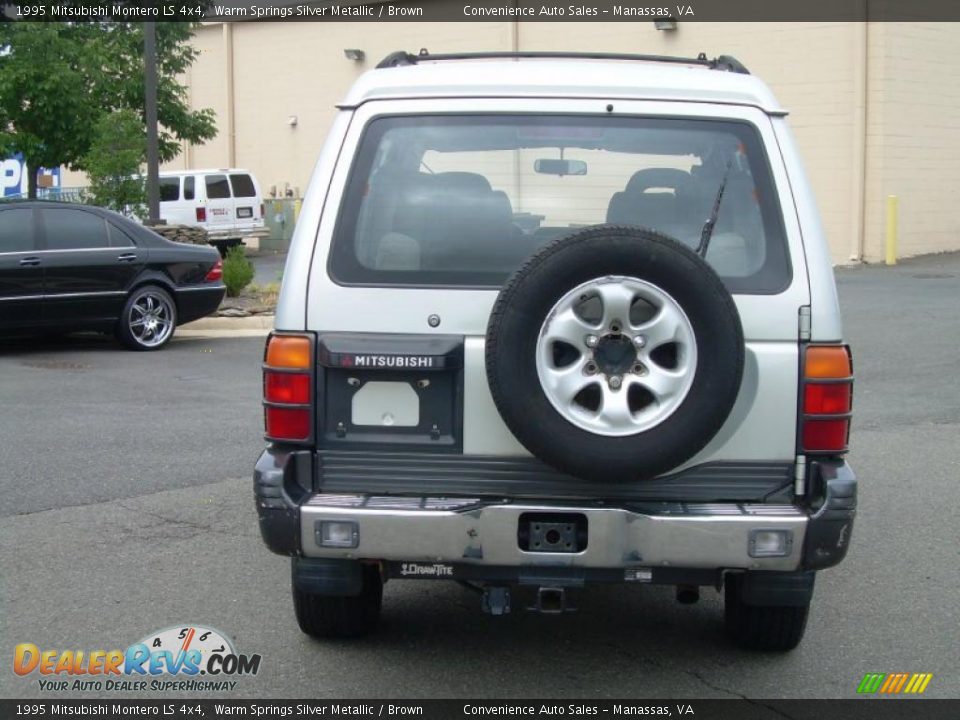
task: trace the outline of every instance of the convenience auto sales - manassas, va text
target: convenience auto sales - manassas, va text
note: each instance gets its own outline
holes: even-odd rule
[[[613,5],[609,10],[583,5],[543,5],[538,8],[506,6],[480,7],[471,5],[463,6],[463,15],[469,17],[500,17],[523,18],[550,17],[597,17],[601,15],[630,18],[645,18],[658,17],[675,19],[694,16],[693,7],[688,5],[677,5],[672,8],[664,6],[637,6]]]

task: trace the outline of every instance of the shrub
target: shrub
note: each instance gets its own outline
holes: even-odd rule
[[[223,263],[223,281],[227,289],[227,295],[231,297],[237,297],[248,284],[254,279],[254,269],[252,264],[246,256],[242,247],[237,246],[229,249]]]

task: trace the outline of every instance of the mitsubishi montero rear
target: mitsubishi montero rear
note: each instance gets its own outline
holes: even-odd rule
[[[701,587],[724,589],[726,625],[732,640],[748,648],[790,650],[802,639],[817,571],[840,563],[848,550],[856,504],[856,479],[845,461],[852,397],[852,357],[843,340],[832,269],[814,201],[783,111],[769,90],[734,59],[515,54],[441,55],[395,53],[359,80],[342,103],[313,174],[288,258],[274,332],[267,342],[262,373],[267,447],[255,468],[255,492],[263,538],[271,550],[291,557],[294,609],[302,631],[320,637],[357,636],[375,628],[387,579],[456,580],[476,591],[481,609],[498,616],[522,606],[557,614],[573,606],[577,589],[596,582],[675,585],[680,602],[696,602]]]

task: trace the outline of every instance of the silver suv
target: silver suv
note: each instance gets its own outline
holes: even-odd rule
[[[856,480],[846,461],[852,394],[852,359],[843,339],[832,268],[814,200],[783,111],[769,90],[734,59],[540,53],[432,55],[395,53],[358,80],[340,107],[311,181],[289,253],[274,331],[267,343],[263,371],[267,447],[255,468],[255,493],[263,538],[271,550],[291,557],[294,607],[301,630],[318,637],[359,636],[376,626],[386,579],[456,580],[479,593],[484,611],[504,615],[519,598],[541,613],[570,609],[571,590],[593,583],[673,584],[680,602],[696,602],[701,585],[725,590],[725,620],[731,639],[746,648],[786,650],[797,646],[804,632],[817,571],[839,563],[848,551],[856,503]]]

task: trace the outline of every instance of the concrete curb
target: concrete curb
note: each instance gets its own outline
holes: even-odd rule
[[[188,327],[178,329],[173,340],[175,342],[179,340],[206,340],[232,338],[248,338],[252,337],[263,338],[269,334],[270,330],[266,329],[240,329],[218,330],[192,330]]]
[[[199,331],[224,330],[271,330],[274,326],[274,315],[257,315],[246,317],[229,317],[209,316],[189,323],[183,326],[184,329]]]

